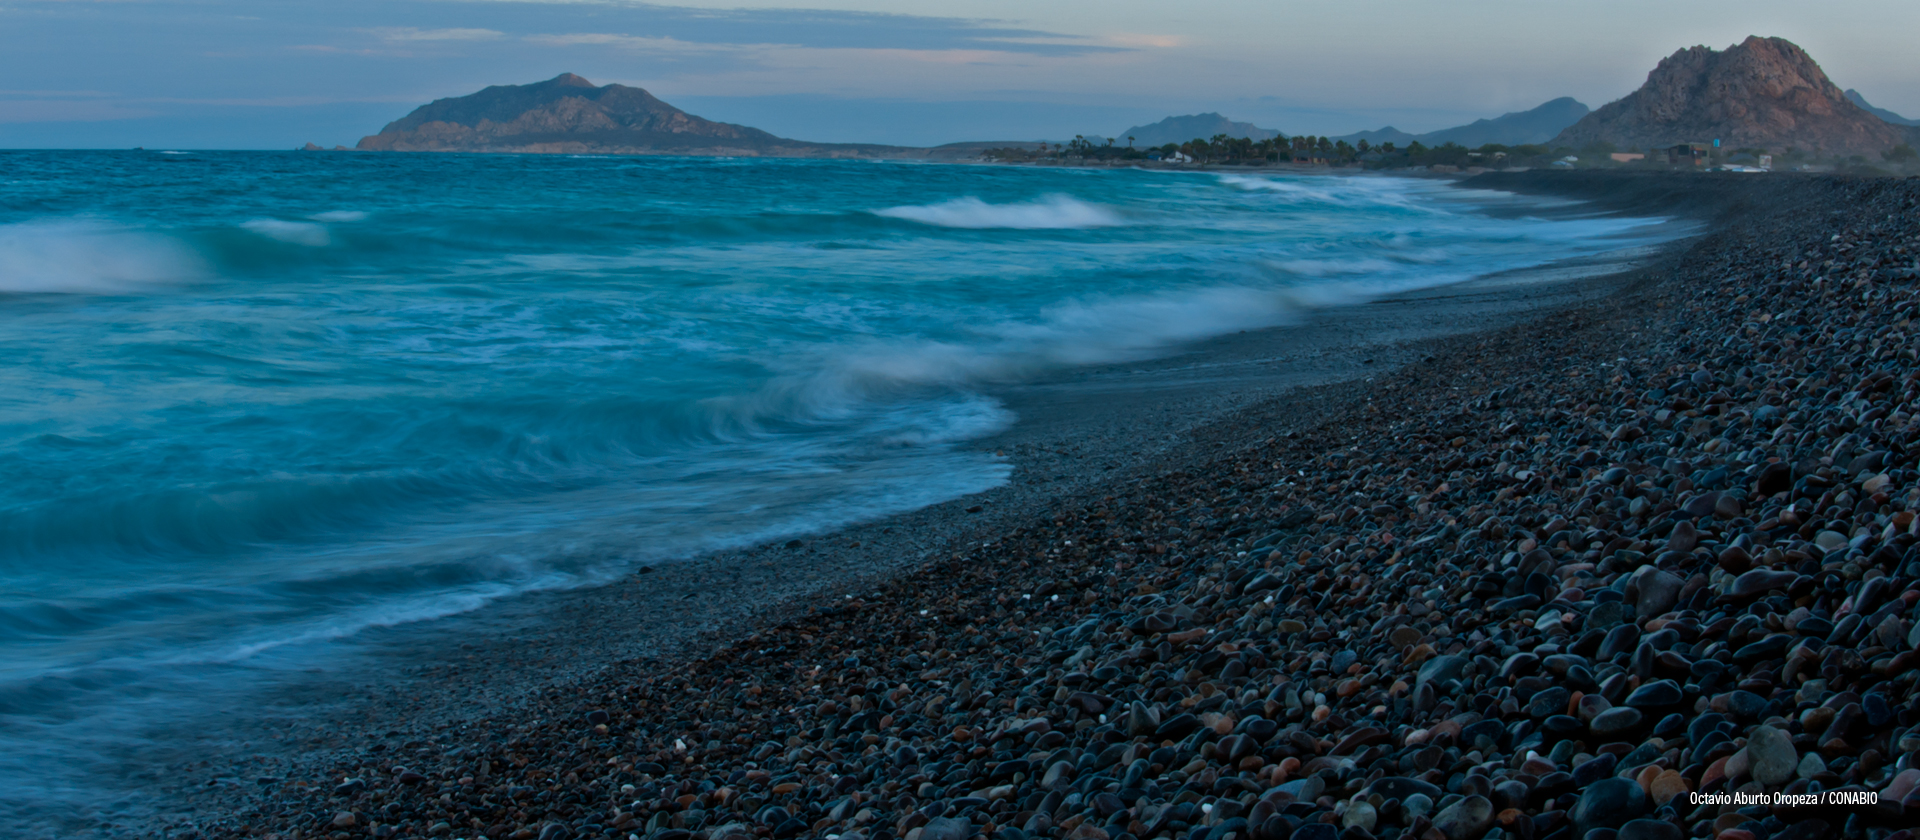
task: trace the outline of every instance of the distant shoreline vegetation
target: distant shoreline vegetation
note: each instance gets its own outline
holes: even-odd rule
[[[1222,135],[1154,146],[1135,146],[1129,138],[1089,138],[1078,136],[1070,142],[987,149],[980,156],[989,162],[1052,165],[1271,166],[1278,165],[1381,170],[1404,169],[1451,172],[1473,169],[1561,168],[1699,169],[1835,171],[1863,175],[1892,175],[1920,172],[1920,157],[1910,145],[1893,146],[1874,161],[1863,155],[1825,156],[1796,149],[1724,148],[1684,143],[1645,149],[1622,149],[1604,141],[1577,148],[1544,144],[1486,144],[1472,149],[1452,142],[1439,145],[1350,142],[1317,135],[1281,136],[1260,140]]]

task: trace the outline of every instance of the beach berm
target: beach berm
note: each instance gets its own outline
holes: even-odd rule
[[[1428,359],[1376,377],[1320,426],[1291,434],[1263,424],[1260,407],[1223,421],[1215,435],[1238,443],[1214,459],[1077,496],[999,534],[769,626],[747,628],[691,660],[616,671],[461,730],[459,748],[433,754],[364,753],[279,788],[258,811],[213,817],[192,829],[206,836],[914,840],[1228,840],[1851,837],[1906,840],[1920,814],[1920,611],[1919,355],[1911,322],[1920,305],[1920,180],[1525,173],[1481,180],[1474,185],[1590,198],[1600,207],[1693,213],[1713,228],[1609,297],[1488,333],[1440,342]],[[1748,804],[1698,794],[1802,793],[1873,791],[1844,805]]]

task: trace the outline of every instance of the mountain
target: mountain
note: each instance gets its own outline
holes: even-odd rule
[[[1159,146],[1170,143],[1183,143],[1196,139],[1209,139],[1222,133],[1234,138],[1269,139],[1280,134],[1277,130],[1260,128],[1249,123],[1235,122],[1217,112],[1184,116],[1171,116],[1152,124],[1130,128],[1115,137],[1117,144],[1125,144],[1130,136],[1135,146]]]
[[[492,86],[467,96],[436,100],[387,125],[379,134],[363,138],[357,146],[360,150],[531,153],[658,154],[791,157],[919,157],[924,151],[887,146],[810,143],[782,138],[751,127],[705,120],[665,103],[643,89],[614,84],[599,86],[568,72],[542,83]]]
[[[1827,154],[1862,154],[1876,157],[1893,146],[1910,141],[1908,130],[1882,121],[1847,98],[1803,50],[1785,39],[1750,37],[1722,52],[1699,46],[1680,50],[1658,63],[1638,90],[1587,115],[1553,139],[1555,144],[1579,148],[1600,141],[1629,150],[1719,139],[1724,147],[1781,150],[1791,147]]]
[[[1845,97],[1864,110],[1878,117],[1883,121],[1894,125],[1911,126],[1920,126],[1920,120],[1907,118],[1887,109],[1875,107],[1870,104],[1855,89],[1847,89],[1844,93]]]
[[[1453,142],[1470,148],[1490,144],[1516,145],[1545,143],[1589,113],[1589,107],[1570,97],[1561,97],[1547,102],[1528,111],[1507,113],[1498,118],[1478,120],[1468,125],[1431,132],[1420,136],[1420,142],[1432,146]]]
[[[1378,130],[1359,132],[1331,139],[1357,143],[1363,139],[1374,145],[1389,142],[1404,146],[1415,140],[1431,147],[1451,142],[1471,148],[1489,144],[1515,145],[1544,143],[1589,113],[1587,106],[1570,97],[1560,97],[1527,111],[1507,113],[1497,118],[1477,120],[1471,124],[1414,135],[1389,126]]]
[[[1403,146],[1420,139],[1420,135],[1412,134],[1387,125],[1381,129],[1356,132],[1348,135],[1330,138],[1335,141],[1344,140],[1354,145],[1363,140],[1373,145],[1392,143]]]

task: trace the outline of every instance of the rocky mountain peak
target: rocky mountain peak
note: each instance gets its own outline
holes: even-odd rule
[[[1555,138],[1555,144],[1579,147],[1600,141],[1634,149],[1719,139],[1724,147],[1781,150],[1791,147],[1828,154],[1878,154],[1909,139],[1904,129],[1889,125],[1850,101],[1806,52],[1788,40],[1754,36],[1721,52],[1700,45],[1680,50],[1658,63],[1638,90],[1589,114]]]

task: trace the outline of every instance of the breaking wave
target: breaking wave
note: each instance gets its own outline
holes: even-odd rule
[[[311,222],[298,222],[273,219],[255,219],[240,224],[242,228],[265,237],[286,243],[314,247],[323,247],[331,244],[331,237],[325,227]]]
[[[901,206],[875,211],[876,215],[943,227],[967,229],[1013,229],[1030,230],[1083,229],[1120,226],[1129,222],[1110,208],[1089,204],[1063,195],[1053,195],[1034,202],[991,205],[974,197],[964,197],[928,205]]]
[[[202,276],[205,266],[196,254],[183,244],[164,235],[134,230],[108,223],[83,220],[61,220],[0,225],[0,293],[54,293],[115,294],[139,292],[157,286],[186,282]]]

